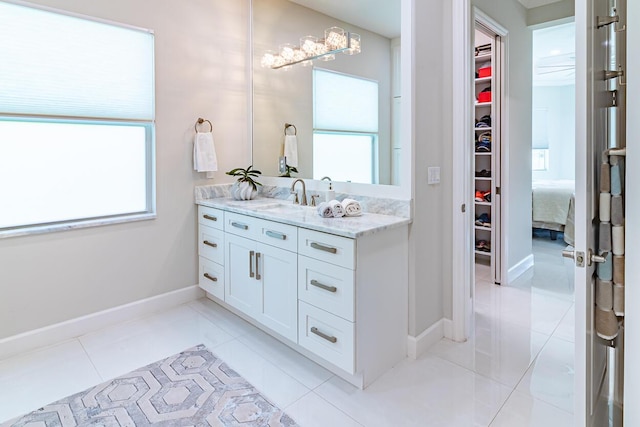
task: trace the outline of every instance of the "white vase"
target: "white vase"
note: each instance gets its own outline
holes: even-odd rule
[[[236,182],[232,185],[231,190],[231,195],[233,199],[238,200],[250,200],[256,197],[258,190],[254,189],[251,183],[245,181],[243,182]]]

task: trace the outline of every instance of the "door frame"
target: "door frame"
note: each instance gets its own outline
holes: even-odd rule
[[[453,53],[452,146],[453,173],[452,178],[453,195],[452,264],[452,320],[451,339],[460,342],[465,341],[471,335],[473,324],[473,285],[475,280],[474,267],[473,234],[473,218],[469,213],[473,204],[471,162],[472,152],[470,142],[474,137],[471,125],[475,116],[473,105],[469,101],[473,95],[473,36],[476,21],[499,36],[502,41],[495,46],[502,51],[499,57],[501,71],[500,76],[500,87],[506,88],[508,83],[508,30],[492,18],[471,4],[471,0],[455,0],[452,7],[453,23]],[[500,104],[500,158],[494,161],[499,162],[502,176],[501,193],[508,194],[508,180],[503,178],[508,175],[508,99],[504,96]],[[499,252],[501,281],[507,281],[507,245],[502,230],[508,229],[508,210],[500,197],[500,239]]]

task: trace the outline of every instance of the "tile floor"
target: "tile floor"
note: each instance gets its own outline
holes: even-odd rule
[[[50,402],[201,343],[206,345],[303,426],[519,426],[565,427],[572,425],[573,371],[573,314],[572,267],[559,256],[563,244],[544,239],[534,241],[536,266],[510,287],[499,287],[488,282],[488,268],[478,267],[476,290],[476,334],[468,342],[459,344],[444,339],[415,361],[404,360],[362,392],[209,300],[201,299],[149,317],[120,324],[42,349],[0,361],[0,423]]]

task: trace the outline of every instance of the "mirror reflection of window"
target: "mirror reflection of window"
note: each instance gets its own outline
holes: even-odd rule
[[[377,172],[378,168],[377,150],[378,132],[378,82],[367,79],[321,69],[313,69],[313,177],[319,179],[324,176],[331,176],[333,180],[377,184],[378,180]]]

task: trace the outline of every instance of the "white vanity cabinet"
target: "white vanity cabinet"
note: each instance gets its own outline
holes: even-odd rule
[[[407,356],[408,319],[408,243],[407,220],[371,215],[367,218],[353,218],[346,221],[336,221],[336,234],[308,227],[327,227],[321,218],[314,215],[295,222],[290,219],[291,215],[273,220],[263,212],[257,214],[213,209],[199,206],[200,286],[220,304],[270,333],[291,347],[359,387],[365,387]],[[339,224],[366,229],[372,222],[379,228],[372,232],[356,232],[352,238],[339,228]],[[204,215],[217,218],[208,220]]]
[[[225,271],[227,279],[225,283],[225,302],[256,320],[267,327],[293,342],[297,342],[297,253],[287,248],[295,248],[297,236],[296,227],[227,212],[225,216]]]

